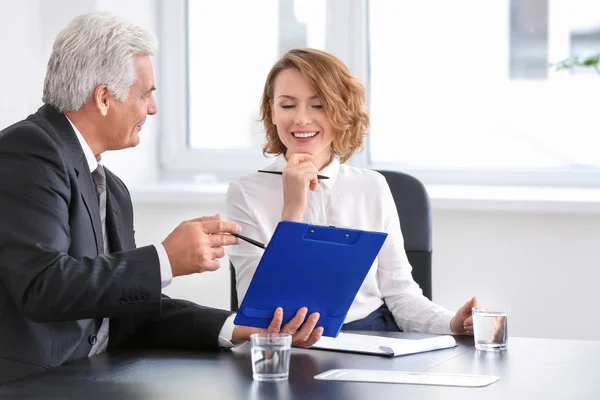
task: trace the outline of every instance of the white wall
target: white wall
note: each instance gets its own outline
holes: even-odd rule
[[[600,319],[598,290],[600,279],[600,216],[490,212],[435,212],[433,221],[434,227],[434,246],[433,287],[435,301],[454,310],[471,294],[477,294],[482,303],[511,308],[510,325],[510,334],[519,336],[594,339],[600,340]]]
[[[510,308],[510,335],[519,336],[600,340],[600,313],[596,310],[600,302],[597,290],[600,279],[600,216],[519,213],[515,212],[466,212],[444,211],[434,213],[433,223],[434,229],[433,285],[434,301],[454,311],[475,294],[484,305]],[[170,204],[159,205],[135,204],[138,245],[160,241],[182,220],[222,211],[224,207],[203,208]],[[220,271],[195,276],[178,278],[166,291],[168,295],[183,296],[203,304],[225,308],[229,306],[229,277],[228,260],[223,260]]]
[[[42,44],[40,38],[41,32],[36,29],[28,29],[32,26],[39,26],[39,5],[37,0],[15,2],[17,1],[0,0],[0,13],[3,17],[0,26],[0,53],[2,57],[0,64],[0,86],[1,90],[0,101],[0,127],[4,127],[28,115],[32,110],[37,109],[41,101],[41,89],[43,81],[45,67],[40,58]]]
[[[433,288],[435,301],[453,310],[475,294],[486,304],[511,308],[510,333],[516,336],[556,337],[600,340],[600,299],[596,292],[600,278],[600,215],[540,214],[508,212],[488,212],[440,211],[434,213],[434,277]],[[137,0],[120,1],[112,0],[51,0],[0,0],[0,11],[4,18],[0,28],[0,54],[4,55],[0,68],[0,129],[24,117],[41,105],[42,86],[46,62],[56,33],[75,15],[96,9],[117,10],[124,16],[156,32],[155,1]],[[142,143],[136,148],[106,155],[103,160],[113,170],[117,172],[131,188],[152,181],[157,177],[156,142],[159,116],[149,119],[142,132]],[[157,205],[135,203],[138,245],[158,243],[182,220],[223,211],[223,205],[210,208],[184,206],[168,203]],[[184,297],[208,305],[225,308],[229,306],[229,279],[227,261],[223,260],[221,271],[177,279],[165,292],[176,297]],[[160,82],[157,82],[159,107],[160,111]]]

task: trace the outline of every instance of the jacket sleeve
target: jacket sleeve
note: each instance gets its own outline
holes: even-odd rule
[[[0,278],[14,304],[25,317],[36,322],[48,322],[120,316],[143,312],[159,312],[161,299],[160,273],[156,251],[153,246],[99,256],[95,248],[92,228],[79,230],[76,238],[71,230],[71,219],[85,211],[72,209],[82,201],[71,197],[82,195],[74,189],[77,179],[72,167],[66,162],[56,143],[38,126],[29,122],[22,122],[4,131],[0,137]],[[74,248],[80,253],[85,252],[87,257],[72,258]]]
[[[111,351],[130,348],[173,348],[197,350],[215,349],[219,348],[218,336],[226,320],[232,312],[201,306],[185,300],[171,299],[163,295],[161,312],[151,317],[135,319],[123,318],[111,320],[111,335],[108,350]]]

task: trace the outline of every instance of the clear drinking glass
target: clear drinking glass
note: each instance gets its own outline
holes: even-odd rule
[[[491,309],[478,307],[474,307],[472,311],[475,346],[477,350],[488,351],[503,351],[507,349],[508,339],[508,328],[507,323],[508,309]]]
[[[290,334],[282,333],[258,333],[250,335],[253,375],[253,379],[257,381],[276,381],[288,379],[292,337]]]

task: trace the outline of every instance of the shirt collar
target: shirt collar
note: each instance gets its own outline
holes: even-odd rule
[[[339,173],[340,167],[339,157],[334,156],[329,164],[319,171],[319,174],[330,177],[327,179],[323,180],[320,182],[326,186],[326,187],[331,188],[334,184],[336,180]],[[286,168],[287,164],[284,154],[280,154],[274,162],[274,163],[267,167],[268,170],[277,171],[282,171]]]
[[[97,168],[99,164],[97,160],[90,147],[80,132],[77,128],[68,117],[65,116],[71,125],[77,137],[82,148],[88,165],[91,173]]]

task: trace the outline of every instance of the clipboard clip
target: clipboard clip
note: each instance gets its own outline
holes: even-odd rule
[[[325,226],[309,225],[305,231],[304,238],[310,240],[348,245],[353,245],[359,240],[361,232],[356,230],[350,229],[338,228],[334,226]]]

